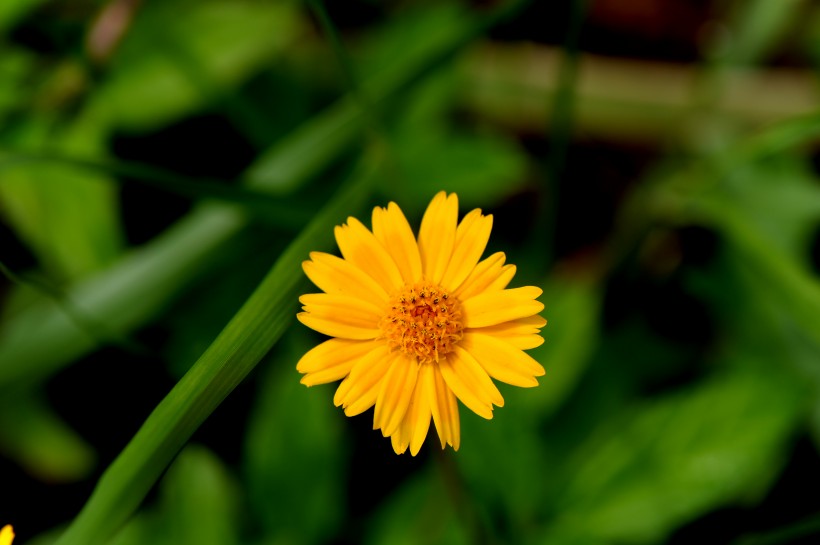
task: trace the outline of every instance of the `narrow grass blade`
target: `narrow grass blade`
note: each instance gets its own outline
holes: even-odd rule
[[[343,75],[351,97],[358,102],[360,109],[364,114],[372,132],[378,134],[383,132],[381,114],[365,92],[361,88],[358,77],[354,69],[351,61],[342,43],[341,37],[325,7],[322,0],[308,0],[308,4],[320,23]]]
[[[550,99],[551,105],[549,122],[551,139],[550,149],[546,164],[547,172],[545,193],[549,196],[541,201],[537,215],[536,225],[532,231],[530,255],[536,259],[535,267],[542,271],[554,257],[556,230],[556,220],[560,203],[560,190],[576,116],[576,91],[579,68],[579,48],[581,31],[588,7],[588,0],[572,0],[567,33],[564,45],[563,58],[559,70],[556,92]]]
[[[294,318],[299,291],[307,284],[300,266],[311,250],[328,247],[332,240],[333,226],[342,222],[347,215],[360,210],[368,195],[375,176],[371,166],[365,164],[365,170],[354,177],[353,181],[339,192],[282,254],[264,280],[207,350],[153,412],[125,449],[104,474],[87,504],[59,541],[57,545],[86,545],[92,543],[106,543],[136,509],[155,482],[197,428],[235,387],[241,382],[276,342]]]

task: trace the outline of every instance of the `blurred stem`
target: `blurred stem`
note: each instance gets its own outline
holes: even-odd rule
[[[450,452],[439,448],[433,444],[430,449],[434,451],[434,458],[442,484],[453,506],[455,512],[465,528],[469,537],[469,543],[476,545],[496,545],[498,541],[492,528],[483,523],[471,499],[464,489],[464,484],[458,472]]]
[[[297,230],[308,222],[313,215],[313,211],[290,202],[284,203],[282,199],[255,189],[230,184],[225,181],[186,177],[177,173],[141,163],[124,161],[94,160],[51,153],[13,152],[0,152],[0,174],[5,169],[14,167],[21,164],[55,164],[78,169],[99,172],[112,175],[112,181],[123,185],[132,182],[156,188],[166,192],[197,200],[212,200],[239,205],[258,220],[274,226]]]
[[[352,62],[342,42],[337,29],[329,15],[322,0],[307,0],[312,10],[318,19],[330,43],[331,48],[342,72],[348,90],[348,94],[358,106],[364,120],[365,133],[371,147],[375,149],[385,157],[386,162],[385,169],[389,168],[391,177],[398,180],[403,179],[391,147],[389,136],[385,128],[383,117],[378,103],[372,100],[367,91],[361,86]]]
[[[370,128],[371,138],[384,138],[384,133],[382,119],[376,103],[372,101],[360,85],[351,61],[342,43],[340,36],[327,11],[322,0],[308,0],[309,5],[319,21],[329,41],[346,83],[350,94],[358,104],[365,117],[366,121]]]
[[[563,55],[558,74],[556,91],[551,98],[551,122],[552,130],[548,131],[551,137],[551,144],[546,166],[545,190],[542,194],[533,232],[533,251],[529,254],[534,261],[533,266],[534,270],[545,270],[555,258],[555,242],[557,235],[557,218],[560,199],[560,187],[566,164],[569,145],[571,140],[575,115],[576,99],[576,84],[578,75],[579,45],[581,31],[587,10],[588,0],[572,0],[570,7],[570,14],[563,51]]]

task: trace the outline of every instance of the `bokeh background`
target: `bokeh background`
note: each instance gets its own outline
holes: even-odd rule
[[[462,447],[441,452],[433,435],[417,457],[396,456],[366,415],[348,419],[332,403],[333,385],[303,388],[294,364],[321,337],[296,322],[298,293],[311,290],[304,278],[276,310],[288,327],[259,364],[205,421],[110,544],[560,544],[816,543],[820,538],[820,221],[818,67],[820,60],[820,5],[810,0],[333,1],[215,0],[5,0],[0,3],[0,418],[0,524],[14,523],[19,543],[52,544],[85,504],[98,480],[158,404],[225,327],[290,243],[343,186],[364,176],[357,207],[343,212],[368,220],[370,206],[396,200],[415,225],[436,190],[457,191],[462,213],[479,206],[496,219],[488,251],[503,250],[519,270],[513,284],[543,286],[546,343],[530,353],[548,369],[537,389],[500,387],[507,403],[487,422],[461,407]],[[335,251],[329,227],[316,250]]]

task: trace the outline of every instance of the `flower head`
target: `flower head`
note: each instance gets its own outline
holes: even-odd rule
[[[449,443],[456,451],[461,443],[457,400],[482,417],[491,419],[493,406],[503,406],[504,401],[492,379],[522,387],[538,386],[535,377],[545,374],[542,366],[523,351],[541,345],[540,329],[547,322],[537,314],[544,308],[536,299],[543,291],[535,286],[506,289],[517,269],[506,262],[502,251],[481,260],[492,228],[492,216],[475,209],[458,222],[458,196],[441,192],[434,197],[424,215],[417,239],[399,207],[394,203],[372,210],[372,232],[352,216],[334,231],[343,258],[315,251],[302,266],[309,279],[324,292],[300,296],[304,311],[296,317],[308,327],[331,337],[302,356],[296,369],[305,375],[300,382],[309,386],[341,380],[333,401],[351,417],[374,407],[374,427],[390,438],[397,454],[409,450],[415,456],[426,438],[432,418],[443,449]]]
[[[5,525],[0,531],[0,545],[11,545],[14,537],[15,537],[12,526],[10,525]]]

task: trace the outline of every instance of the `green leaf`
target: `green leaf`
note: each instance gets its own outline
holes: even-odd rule
[[[774,52],[776,47],[783,44],[785,38],[799,22],[799,18],[805,13],[808,2],[804,0],[787,0],[779,2],[771,2],[767,0],[758,0],[750,2],[734,2],[731,26],[734,31],[732,40],[724,40],[725,44],[720,53],[725,56],[727,61],[734,64],[749,64],[764,61]]]
[[[527,159],[521,150],[509,139],[503,136],[431,133],[420,131],[403,137],[397,144],[396,148],[401,184],[397,185],[394,180],[385,181],[382,192],[401,202],[409,210],[421,211],[429,202],[430,196],[441,190],[458,193],[461,206],[468,207],[491,206],[520,188],[526,183]]]
[[[418,138],[423,134],[440,133],[447,130],[451,121],[450,116],[455,114],[457,90],[462,83],[456,76],[456,71],[443,71],[430,77],[419,85],[409,94],[401,110],[396,113],[393,129],[400,141],[403,134],[408,139]]]
[[[456,97],[461,82],[454,71],[444,71],[427,80],[410,94],[406,103],[398,113],[391,140],[396,156],[398,185],[395,179],[386,180],[381,192],[402,204],[410,213],[421,212],[429,202],[429,197],[442,189],[458,193],[461,204],[466,207],[486,207],[496,204],[505,197],[514,193],[527,183],[528,157],[514,140],[500,133],[475,133],[451,129],[448,116],[455,115]],[[442,9],[441,15],[453,16],[450,10]]]
[[[263,184],[273,192],[284,194],[292,192],[296,187],[293,182],[315,175],[318,171],[317,166],[326,165],[331,159],[349,148],[354,141],[352,137],[360,134],[366,120],[362,115],[361,106],[353,96],[348,96],[326,110],[325,115],[311,119],[259,157],[243,177],[252,188]],[[423,21],[436,20],[440,10],[451,14],[445,19],[453,24],[438,26],[437,31],[426,36],[426,40],[413,40],[410,46],[400,47],[387,63],[368,63],[362,72],[362,93],[381,111],[388,111],[387,99],[414,87],[418,80],[455,52],[471,37],[479,32],[480,25],[494,17],[490,16],[485,20],[466,17],[452,18],[452,8],[422,10],[418,17]],[[374,37],[369,51],[384,51],[385,44],[391,35]]]
[[[113,262],[120,252],[123,241],[119,219],[116,188],[105,176],[65,169],[48,164],[28,164],[4,167],[0,181],[0,212],[40,260],[41,264],[56,278],[74,280]],[[49,145],[63,151],[99,154],[101,148],[101,136],[97,126],[80,119],[66,126],[56,126],[49,119],[34,117],[23,130],[17,145],[28,148]]]
[[[549,279],[544,288],[544,293],[539,299],[545,304],[545,310],[541,313],[549,322],[541,331],[545,341],[543,345],[527,352],[546,369],[546,375],[540,379],[538,388],[528,391],[514,390],[514,402],[525,407],[535,416],[541,418],[551,414],[571,393],[584,372],[597,345],[599,334],[598,330],[602,300],[601,288],[589,280],[557,276]]]
[[[809,268],[808,247],[809,238],[820,216],[820,190],[814,180],[801,173],[787,171],[786,176],[774,177],[759,163],[751,163],[760,169],[761,178],[750,177],[748,169],[732,183],[725,183],[712,190],[690,196],[689,206],[700,215],[700,220],[721,231],[753,275],[758,276],[767,287],[766,294],[774,297],[795,323],[816,342],[820,344],[820,323],[816,318],[820,313],[820,282]]]
[[[429,545],[454,545],[476,543],[475,536],[471,536],[465,528],[460,515],[465,515],[466,505],[461,513],[457,513],[451,495],[453,491],[446,490],[439,472],[447,469],[428,467],[416,473],[398,488],[377,511],[368,527],[364,543],[370,545],[390,544],[395,545],[410,545],[422,543]],[[482,539],[487,539],[487,535],[482,535]]]
[[[362,63],[376,72],[368,77],[362,77],[362,92],[382,111],[389,111],[388,106],[401,107],[387,101],[412,88],[423,78],[449,60],[457,52],[492,25],[504,19],[525,2],[517,0],[504,4],[480,17],[465,13],[463,9],[445,6],[419,12],[418,16],[423,25],[431,24],[437,28],[435,32],[424,34],[425,40],[414,39],[397,45],[394,54],[380,62]],[[300,184],[294,182],[313,176],[332,159],[352,145],[354,136],[360,135],[365,122],[359,105],[353,97],[347,96],[318,116],[303,125],[290,135],[262,154],[245,174],[244,179],[252,187],[264,187],[275,193],[290,193]],[[371,50],[383,53],[387,51],[382,38],[374,38],[374,45]],[[396,35],[388,33],[386,40],[394,40]],[[361,74],[370,75],[369,70],[363,69]]]
[[[817,185],[817,180],[807,164],[792,157],[782,156],[764,161],[756,161],[738,168],[723,182],[720,194],[713,194],[714,198],[719,199],[719,206],[728,207],[743,215],[744,221],[748,223],[802,267],[808,263],[808,251],[813,231],[820,220],[820,190]]]
[[[94,95],[89,110],[119,127],[134,130],[150,130],[204,106],[209,102],[220,99],[227,90],[237,86],[255,72],[259,71],[296,38],[303,27],[296,2],[269,3],[252,0],[220,1],[178,0],[146,4],[134,23],[116,56],[109,76]]]
[[[667,176],[633,203],[652,211],[665,221],[703,225],[721,232],[752,275],[758,276],[766,286],[765,294],[772,297],[790,316],[790,320],[820,344],[820,323],[815,318],[820,312],[820,283],[809,268],[808,247],[809,238],[820,215],[820,190],[806,166],[794,159],[794,149],[815,139],[820,132],[820,116],[815,114],[785,121],[737,143],[722,153]]]
[[[546,340],[542,346],[526,352],[546,367],[546,375],[539,378],[539,387],[523,389],[498,384],[506,402],[504,407],[495,409],[492,421],[488,422],[462,409],[462,448],[457,455],[457,462],[475,497],[485,504],[494,506],[508,517],[507,523],[515,541],[523,540],[528,530],[540,516],[543,488],[533,485],[533,478],[542,474],[546,453],[538,434],[545,421],[571,393],[586,369],[590,358],[597,345],[600,295],[592,282],[555,277],[547,281],[541,299],[546,307],[542,314],[550,321],[541,333]]]
[[[2,34],[12,27],[30,11],[32,11],[40,5],[45,3],[46,0],[6,0],[0,4],[0,34]]]
[[[382,24],[377,26],[358,43],[357,70],[360,74],[384,73],[392,70],[397,58],[422,58],[428,55],[431,49],[438,49],[442,43],[448,43],[453,37],[452,30],[463,25],[466,18],[470,18],[471,14],[467,13],[464,6],[454,2],[447,1],[414,6],[410,5],[396,13]],[[417,39],[423,35],[425,39]]]
[[[30,75],[35,62],[34,57],[27,52],[6,47],[0,57],[0,122],[3,126],[7,126],[6,120],[8,115],[16,109],[22,107],[29,95],[25,86],[26,78]],[[6,2],[3,6],[10,5]],[[0,22],[3,16],[0,15]]]
[[[84,324],[77,323],[56,301],[49,299],[27,309],[5,324],[0,333],[0,388],[9,388],[10,384],[42,379],[80,355],[140,325],[164,308],[183,286],[209,265],[216,256],[214,252],[240,230],[246,220],[239,211],[228,207],[203,206],[180,221],[149,244],[133,252],[110,268],[65,290],[67,303],[89,321],[98,326],[100,337],[92,337]]]
[[[512,394],[512,389],[501,385],[500,390],[505,399],[505,406],[494,410],[492,421],[484,420],[460,405],[462,443],[456,461],[466,484],[477,504],[483,505],[504,517],[503,524],[512,537],[510,541],[521,542],[526,529],[538,519],[542,492],[540,484],[534,480],[544,477],[545,448],[538,436],[539,423],[534,419],[536,415],[528,412],[519,404]],[[535,394],[532,388],[523,393]]]
[[[286,337],[289,341],[278,350],[263,373],[256,404],[249,420],[245,446],[246,480],[254,515],[271,542],[314,543],[331,539],[345,517],[344,465],[348,452],[341,440],[343,414],[332,406],[332,394],[323,391],[327,386],[309,389],[299,383],[295,362],[311,347],[303,326],[295,324]]]
[[[159,537],[161,525],[159,514],[152,510],[148,512],[143,512],[132,518],[124,528],[112,539],[107,542],[107,545],[143,545],[147,543],[162,543]],[[52,545],[58,540],[60,534],[56,534],[47,544]]]
[[[745,355],[702,384],[627,409],[603,422],[561,470],[569,479],[563,493],[555,502],[561,506],[544,539],[572,535],[586,537],[603,542],[660,543],[672,529],[718,506],[754,500],[760,497],[785,461],[790,437],[798,423],[807,391],[798,383],[766,362],[756,362],[753,355]]]
[[[161,484],[160,514],[162,522],[159,527],[160,536],[155,536],[151,541],[171,544],[230,545],[239,543],[239,521],[240,499],[239,489],[232,476],[219,458],[204,447],[192,445],[183,450],[169,469]]]

